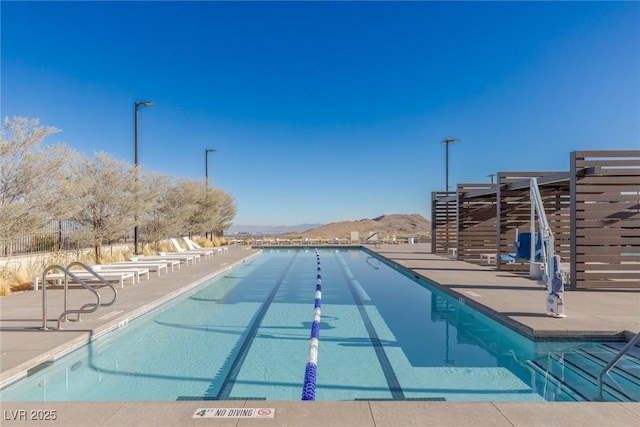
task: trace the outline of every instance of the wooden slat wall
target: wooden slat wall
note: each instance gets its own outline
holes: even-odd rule
[[[496,235],[497,217],[496,198],[494,194],[469,198],[462,196],[468,192],[491,189],[495,186],[489,184],[458,184],[457,188],[458,198],[458,211],[459,215],[458,226],[458,260],[480,262],[481,254],[486,253],[496,253]]]
[[[571,153],[572,190],[574,196],[571,207],[573,225],[571,229],[572,275],[570,289],[617,288],[627,288],[640,289],[640,149],[628,151],[580,151]],[[595,174],[585,174],[580,172],[585,168],[597,168]]]
[[[432,192],[432,202],[431,211],[432,215],[431,224],[432,229],[431,238],[432,253],[439,254],[447,254],[449,248],[457,248],[457,204],[455,200],[449,202],[439,201],[440,197],[455,196],[456,192]]]
[[[498,237],[499,254],[515,253],[516,228],[521,232],[530,232],[530,212],[531,208],[530,191],[528,187],[515,190],[506,190],[507,185],[527,180],[531,178],[540,178],[556,174],[560,172],[536,172],[498,172],[499,191],[498,191],[500,226]],[[563,181],[550,184],[540,184],[539,188],[548,222],[555,239],[555,250],[565,260],[570,260],[570,206],[569,181]],[[502,264],[498,261],[498,270],[529,272],[529,263]],[[536,223],[536,232],[540,231],[537,221]]]

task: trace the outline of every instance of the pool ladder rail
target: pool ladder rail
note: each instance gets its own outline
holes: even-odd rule
[[[48,266],[43,272],[42,277],[42,330],[49,330],[47,316],[47,296],[46,275],[52,270],[59,270],[65,274],[64,285],[64,309],[58,318],[56,330],[62,330],[61,324],[62,320],[67,320],[68,314],[77,314],[75,321],[80,321],[80,315],[97,311],[100,307],[104,307],[113,305],[117,298],[117,291],[112,284],[97,273],[87,265],[76,260],[65,267],[61,265],[56,264]],[[90,291],[96,298],[96,302],[86,303],[78,309],[68,309],[68,279],[69,277],[83,287]],[[71,268],[76,266],[80,267],[92,275],[102,283],[110,288],[114,294],[113,299],[107,303],[103,303],[100,293],[92,286],[87,283],[71,271]]]
[[[603,381],[604,377],[610,370],[614,368],[617,363],[621,360],[624,355],[628,353],[631,348],[635,346],[640,340],[640,332],[631,339],[601,371],[598,376],[598,400],[603,400]]]
[[[567,352],[549,353],[546,358],[546,367],[543,359],[529,360],[523,365],[531,369],[533,374],[540,380],[539,384],[543,387],[540,393],[545,400],[557,400],[556,395],[576,401],[605,401],[636,402],[640,401],[640,352],[635,352],[634,345],[639,339],[638,335],[624,345],[613,342],[600,343],[595,347],[579,347]],[[613,375],[607,382],[603,382],[603,376],[611,371]],[[536,384],[537,380],[531,383]]]

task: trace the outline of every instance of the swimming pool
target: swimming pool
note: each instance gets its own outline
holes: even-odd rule
[[[391,266],[361,249],[320,249],[322,272],[322,312],[315,400],[353,400],[554,401],[592,400],[596,389],[574,366],[586,366],[577,359],[586,358],[589,364],[598,366],[597,358],[611,346],[623,343],[533,342]],[[312,249],[273,249],[219,278],[99,339],[25,379],[1,391],[2,401],[213,400],[300,400],[307,358],[316,286],[316,252]],[[640,395],[640,377],[632,364],[623,364],[615,379],[622,391],[608,389],[605,400],[637,400]]]

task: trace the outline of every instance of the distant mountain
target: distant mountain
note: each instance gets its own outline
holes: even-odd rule
[[[301,232],[323,226],[325,224],[302,224],[290,226],[270,226],[248,225],[233,225],[224,232],[225,236],[229,236],[240,233],[246,233],[260,235],[277,235],[287,233],[292,233]]]
[[[403,237],[429,238],[431,234],[431,222],[418,214],[390,214],[371,219],[365,219],[354,221],[348,221],[332,223],[307,230],[302,232],[288,233],[282,237],[296,238],[294,237],[311,238],[341,238],[349,239],[353,231],[359,232],[360,239],[364,239],[368,237],[369,233],[377,232],[380,238]]]

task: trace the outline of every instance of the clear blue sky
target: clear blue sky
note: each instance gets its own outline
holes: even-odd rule
[[[430,192],[445,188],[445,147],[439,142],[448,136],[463,140],[450,146],[450,186],[460,182],[489,182],[488,173],[519,170],[568,170],[570,151],[588,149],[640,149],[640,3],[634,2],[235,2],[1,2],[1,117],[27,116],[63,130],[48,142],[63,142],[88,156],[98,150],[134,162],[134,101],[151,100],[157,105],[139,109],[139,157],[146,169],[181,177],[204,178],[205,148],[219,150],[209,155],[209,175],[215,185],[234,196],[238,206],[237,225],[287,225],[355,220],[393,213],[430,214]]]

